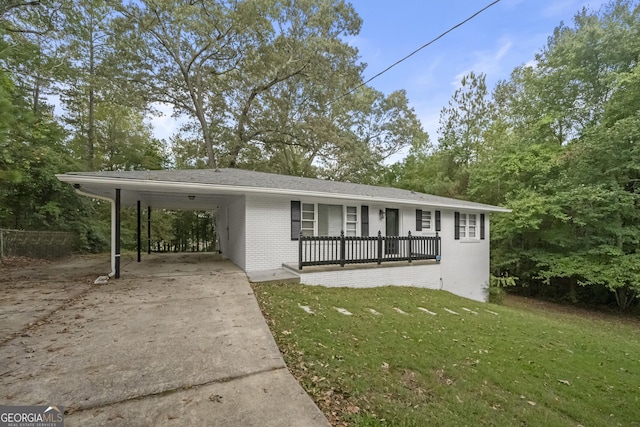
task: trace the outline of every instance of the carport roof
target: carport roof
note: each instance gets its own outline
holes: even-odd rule
[[[410,204],[424,206],[487,211],[492,212],[511,212],[501,207],[420,193],[402,189],[282,175],[237,169],[192,169],[188,170],[130,171],[84,172],[71,172],[57,176],[61,181],[73,184],[82,194],[113,199],[115,187],[123,190],[123,203],[133,205],[138,199],[150,206],[186,209],[200,209],[211,208],[211,203],[219,204],[230,197],[246,194],[267,194],[291,196],[296,198],[311,197],[326,197],[355,200],[362,202],[372,202]],[[186,195],[196,196],[188,199]]]

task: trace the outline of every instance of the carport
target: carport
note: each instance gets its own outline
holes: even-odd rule
[[[161,171],[156,175],[152,172],[144,172],[145,176],[128,173],[128,177],[103,176],[100,172],[74,172],[56,175],[59,180],[73,185],[76,192],[87,197],[108,201],[111,205],[111,268],[110,277],[119,278],[121,273],[121,210],[122,206],[137,207],[137,262],[141,262],[141,255],[143,244],[141,232],[142,228],[143,212],[146,211],[147,231],[147,253],[151,254],[152,209],[193,210],[203,210],[214,211],[226,219],[228,206],[235,201],[241,200],[244,196],[243,189],[227,186],[219,186],[170,179],[172,173],[178,175],[184,171]]]

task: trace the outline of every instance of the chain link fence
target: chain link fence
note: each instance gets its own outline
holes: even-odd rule
[[[50,259],[62,257],[71,254],[75,246],[75,236],[72,232],[29,231],[0,229],[0,259],[10,257],[21,257]]]

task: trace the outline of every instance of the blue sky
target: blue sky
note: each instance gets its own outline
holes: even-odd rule
[[[436,142],[440,110],[447,104],[459,84],[461,77],[471,71],[485,73],[490,91],[499,80],[507,79],[515,67],[533,60],[535,55],[545,46],[548,38],[561,21],[572,26],[574,16],[583,6],[596,11],[609,0],[502,0],[475,18],[371,82],[371,86],[387,94],[395,90],[404,89],[424,128],[429,132],[432,142]],[[362,61],[368,64],[365,74],[366,80],[493,1],[491,0],[448,0],[444,1],[422,0],[351,0],[352,4],[363,20],[361,32],[349,42],[359,49]]]
[[[471,71],[486,73],[490,91],[497,81],[508,78],[515,67],[533,60],[536,53],[544,47],[548,38],[561,21],[572,26],[573,17],[583,6],[596,11],[610,0],[502,0],[480,15],[371,82],[370,85],[386,94],[401,89],[406,90],[410,103],[433,141],[437,141],[439,111],[447,104],[463,75]],[[361,61],[367,64],[365,79],[369,78],[492,2],[492,0],[448,0],[444,1],[424,0],[350,0],[363,21],[360,34],[347,40],[360,51]],[[168,139],[176,126],[168,106],[164,110],[166,115],[151,119],[157,137]]]

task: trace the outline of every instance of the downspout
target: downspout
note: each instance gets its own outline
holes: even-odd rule
[[[111,206],[111,268],[111,272],[107,275],[112,278],[115,274],[115,246],[116,240],[115,229],[116,225],[115,222],[116,212],[115,201],[109,198],[92,194],[86,193],[79,189],[74,189],[78,194],[92,198],[110,202]]]

